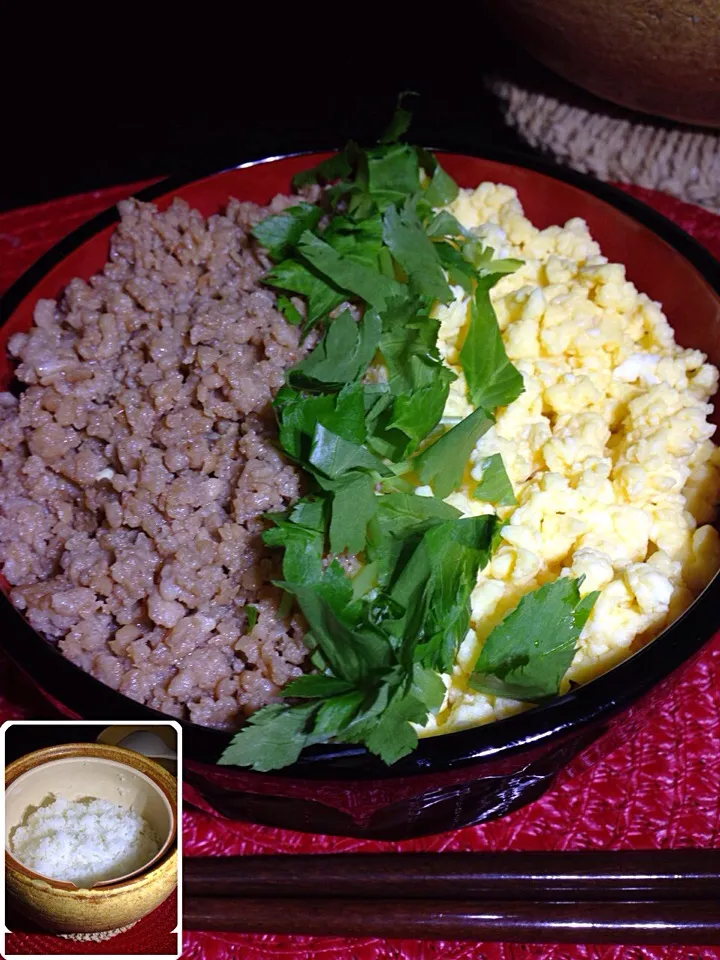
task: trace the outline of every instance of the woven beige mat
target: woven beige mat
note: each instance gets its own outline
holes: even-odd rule
[[[88,933],[63,933],[57,934],[62,938],[74,941],[85,941],[100,942],[108,940],[116,936],[129,930],[136,925],[137,921],[130,924],[113,930],[107,931]]]
[[[720,133],[666,123],[593,100],[589,106],[574,100],[570,91],[567,99],[501,78],[489,78],[486,84],[499,101],[505,120],[528,144],[579,171],[591,174],[605,181],[619,181],[659,190],[720,214]]]

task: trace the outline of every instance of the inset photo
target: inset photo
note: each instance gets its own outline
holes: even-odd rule
[[[6,771],[2,826],[5,839],[5,886],[2,908],[4,944],[2,956],[98,955],[178,958],[181,948],[179,883],[181,878],[181,727],[173,721],[131,724],[37,721],[9,721],[0,728],[0,758]]]

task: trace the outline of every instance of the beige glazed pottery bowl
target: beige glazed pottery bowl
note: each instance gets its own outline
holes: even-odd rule
[[[631,109],[689,124],[720,127],[720,3],[715,0],[547,0],[492,0],[488,6],[511,35],[535,57],[557,73],[595,95]]]
[[[129,925],[151,912],[170,895],[177,883],[177,785],[175,779],[159,764],[131,750],[99,743],[72,743],[39,750],[21,757],[5,769],[5,868],[7,893],[17,910],[44,928],[55,932],[88,933],[112,930]],[[162,843],[160,850],[147,864],[125,876],[99,882],[87,889],[79,889],[73,883],[40,876],[15,859],[10,849],[13,830],[23,819],[28,809],[39,806],[49,795],[75,800],[90,797],[107,800],[134,810],[148,821]]]

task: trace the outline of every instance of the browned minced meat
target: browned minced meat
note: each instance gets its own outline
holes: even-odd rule
[[[248,234],[253,223],[292,202],[277,196],[268,209],[231,200],[225,214],[206,219],[177,199],[165,213],[131,199],[119,205],[122,219],[111,241],[109,263],[88,282],[73,279],[59,301],[40,300],[31,333],[13,335],[8,349],[18,359],[17,378],[27,385],[19,399],[0,393],[0,559],[15,602],[35,628],[81,668],[122,693],[166,713],[215,727],[231,727],[276,696],[279,688],[301,672],[306,653],[299,620],[279,613],[281,593],[268,582],[279,575],[278,557],[261,544],[262,513],[285,509],[300,493],[300,474],[276,452],[271,400],[287,370],[302,354],[298,333],[275,308],[273,294],[259,283],[268,264]],[[244,606],[255,604],[260,616],[250,631]]]

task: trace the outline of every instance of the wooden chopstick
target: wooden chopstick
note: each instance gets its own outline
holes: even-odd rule
[[[185,857],[183,884],[186,898],[245,897],[260,901],[271,898],[323,900],[327,899],[454,900],[535,902],[540,901],[672,901],[691,900],[720,901],[720,850],[683,849],[679,850],[549,852],[521,852],[277,855],[201,858]]]
[[[372,937],[519,942],[716,945],[720,942],[720,907],[717,901],[613,902],[542,902],[496,901],[486,904],[462,900],[280,899],[185,896],[183,905],[184,929],[193,930],[347,937]]]
[[[720,943],[720,851],[687,849],[670,851],[501,852],[421,854],[334,854],[185,858],[183,915],[185,929],[350,937],[435,938],[531,942],[710,945]]]

